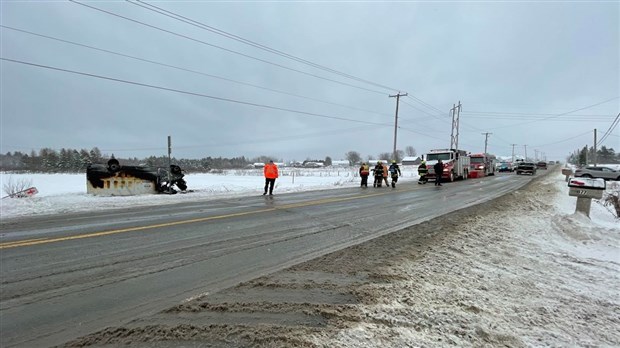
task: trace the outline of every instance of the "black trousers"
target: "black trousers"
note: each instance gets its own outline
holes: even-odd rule
[[[373,186],[376,187],[381,187],[382,185],[383,180],[384,180],[383,176],[375,176]]]
[[[275,184],[275,178],[269,179],[271,178],[266,178],[264,190],[265,195],[268,191],[270,195],[271,194],[273,193],[273,189]]]
[[[442,178],[441,174],[436,174],[435,177],[435,186],[441,186],[441,176]]]
[[[368,175],[361,175],[361,186],[367,187],[368,183]]]

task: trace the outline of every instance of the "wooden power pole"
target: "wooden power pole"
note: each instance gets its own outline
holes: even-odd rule
[[[396,148],[397,144],[397,138],[398,120],[399,100],[400,96],[407,96],[408,94],[407,93],[401,94],[400,92],[395,95],[389,95],[389,97],[396,97],[396,104],[395,121],[394,132],[393,153],[393,160],[397,160]]]

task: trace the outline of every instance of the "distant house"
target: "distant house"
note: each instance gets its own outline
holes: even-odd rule
[[[263,168],[265,164],[264,163],[256,162],[257,163],[253,163],[253,168],[257,169],[262,168]]]
[[[331,165],[335,167],[346,167],[350,166],[350,164],[348,160],[332,160],[332,164]]]
[[[420,157],[412,156],[407,156],[409,157],[404,157],[401,164],[404,165],[418,165],[420,164],[422,160]]]
[[[320,162],[314,162],[308,161],[303,164],[304,167],[309,168],[319,168],[324,166],[324,164]]]

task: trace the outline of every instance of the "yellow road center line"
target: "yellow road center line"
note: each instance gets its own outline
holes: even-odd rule
[[[42,238],[0,243],[0,250],[4,249],[42,244],[97,237],[129,232],[188,224],[248,215],[269,212],[279,210],[296,208],[323,204],[353,200],[388,194],[390,192],[380,192],[382,193],[365,194],[367,195],[339,198],[329,198],[312,201],[288,204],[277,207],[257,210],[253,211],[236,213],[178,221],[166,223],[142,226],[98,232],[82,234],[71,236],[55,238]],[[398,191],[400,192],[412,190],[411,189]]]

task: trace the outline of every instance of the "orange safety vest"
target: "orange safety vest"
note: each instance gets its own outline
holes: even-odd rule
[[[269,163],[265,165],[264,170],[264,174],[265,178],[272,179],[278,178],[278,170],[277,166],[273,163]]]
[[[362,165],[360,169],[360,174],[363,175],[369,175],[370,171],[369,170],[369,166],[367,165]]]

